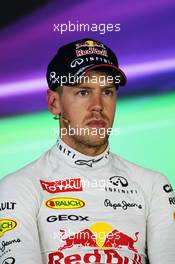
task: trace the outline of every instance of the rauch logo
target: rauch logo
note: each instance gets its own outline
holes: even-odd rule
[[[76,209],[81,208],[85,206],[85,202],[77,198],[67,197],[54,197],[56,198],[52,198],[46,201],[46,207],[53,209]]]

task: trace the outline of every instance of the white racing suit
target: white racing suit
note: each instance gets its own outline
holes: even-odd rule
[[[93,263],[138,264],[175,264],[175,200],[171,185],[163,175],[136,165],[110,152],[109,147],[101,154],[95,157],[83,155],[67,145],[59,138],[57,143],[37,160],[14,173],[3,178],[0,183],[0,264],[70,264]]]

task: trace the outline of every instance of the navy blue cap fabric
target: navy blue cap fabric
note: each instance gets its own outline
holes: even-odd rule
[[[120,77],[119,86],[124,86],[127,80],[125,75],[123,71],[119,68],[118,63],[117,57],[111,49],[101,42],[91,39],[81,39],[63,46],[58,49],[57,53],[51,61],[48,66],[47,71],[47,80],[49,88],[54,91],[57,87],[61,85],[67,79],[71,77],[70,76],[74,78],[74,80],[85,74],[87,71],[103,67],[108,69],[112,69],[115,74]]]

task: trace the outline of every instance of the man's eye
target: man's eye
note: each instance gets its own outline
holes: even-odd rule
[[[76,93],[81,96],[85,96],[88,95],[88,91],[86,90],[81,90]]]
[[[115,93],[111,90],[105,90],[104,93],[106,95],[113,95]]]

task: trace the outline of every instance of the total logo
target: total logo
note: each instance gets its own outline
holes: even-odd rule
[[[105,191],[110,192],[114,192],[128,194],[136,194],[139,192],[135,189],[131,188],[127,188],[129,185],[128,181],[125,177],[121,176],[113,176],[109,178],[109,182],[107,186],[105,187]]]
[[[70,177],[70,179],[60,180],[52,182],[48,182],[46,181],[40,180],[40,184],[41,184],[43,190],[47,191],[49,193],[53,193],[68,192],[83,191],[82,186],[80,178],[71,179]]]
[[[48,217],[47,218],[47,222],[48,222],[52,223],[50,222],[63,221],[69,221],[67,220],[74,221],[89,221],[89,217],[88,216],[84,216],[78,215],[79,216],[75,215],[59,215],[57,216],[53,215]]]
[[[16,228],[17,224],[18,223],[14,220],[10,219],[0,219],[0,237],[2,237],[5,233],[10,231],[15,228]]]
[[[79,261],[75,263],[113,263],[122,264],[124,263],[129,264],[131,259],[134,264],[141,264],[141,258],[135,245],[138,240],[139,231],[135,233],[135,237],[133,238],[116,229],[113,229],[113,227],[107,223],[103,222],[97,222],[89,227],[75,234],[65,238],[65,230],[60,230],[59,234],[62,245],[58,247],[58,251],[54,252],[48,254],[48,264],[71,263],[71,261]],[[62,252],[63,251],[71,248],[75,248],[76,254],[69,255]],[[86,247],[86,254],[81,253],[81,255],[77,253],[79,247]],[[125,251],[129,251],[130,258],[123,255]],[[123,249],[123,254],[121,255],[118,249]],[[94,246],[98,249],[93,249]]]
[[[56,198],[52,198],[46,201],[45,206],[46,204],[46,207],[53,209],[77,209],[81,208],[85,206],[85,202],[77,198],[67,197],[54,197]]]

